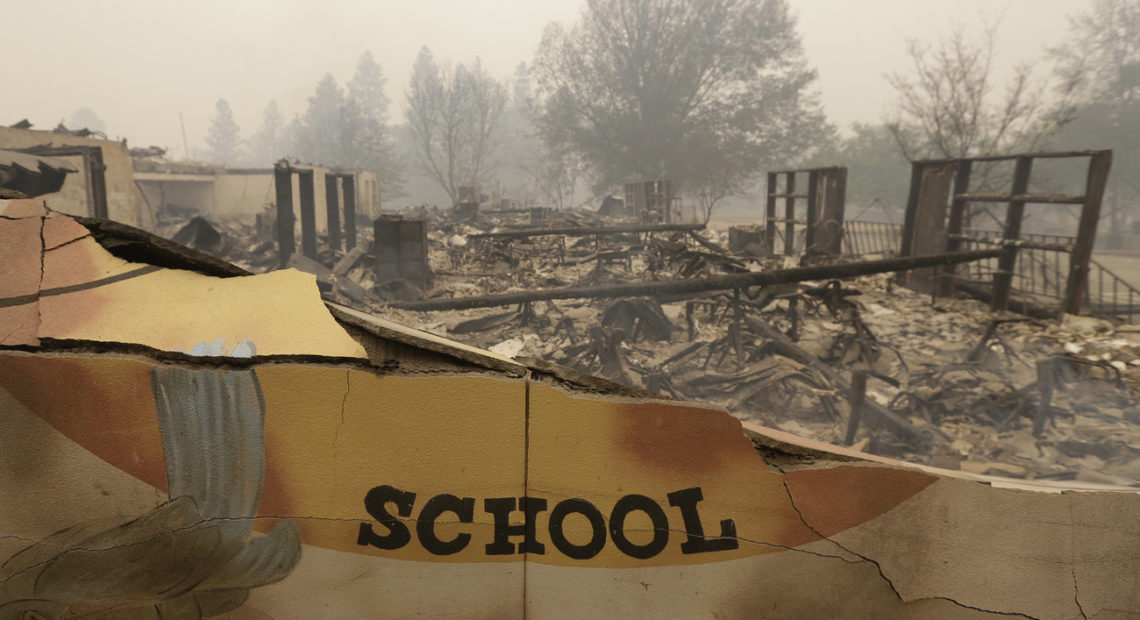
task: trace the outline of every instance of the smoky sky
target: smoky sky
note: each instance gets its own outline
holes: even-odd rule
[[[506,80],[520,62],[531,62],[545,26],[554,20],[569,24],[579,15],[585,0],[500,0],[483,2],[451,0],[324,0],[199,0],[191,3],[144,0],[38,0],[9,2],[4,8],[5,92],[0,98],[0,124],[8,125],[27,117],[40,129],[50,129],[81,107],[90,107],[104,120],[111,138],[127,138],[132,146],[160,145],[182,154],[181,114],[190,148],[201,145],[217,98],[229,100],[244,137],[255,131],[267,102],[276,100],[287,119],[303,110],[318,81],[329,72],[343,85],[352,75],[357,58],[368,49],[382,66],[388,81],[389,122],[401,121],[404,93],[413,60],[421,46],[428,46],[439,61],[469,62],[478,56],[493,74]],[[807,57],[819,73],[818,91],[831,121],[844,128],[853,122],[877,123],[890,108],[893,94],[883,74],[907,69],[906,38],[932,41],[959,23],[976,32],[983,23],[999,23],[995,75],[1001,79],[1018,63],[1038,63],[1042,75],[1048,72],[1043,49],[1060,42],[1067,32],[1068,16],[1088,8],[1087,0],[791,0]]]

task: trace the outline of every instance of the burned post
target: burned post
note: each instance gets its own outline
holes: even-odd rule
[[[91,206],[92,216],[100,218],[108,218],[107,190],[105,173],[106,167],[104,163],[102,149],[98,147],[84,148],[84,159],[85,165],[90,175]]]
[[[325,173],[325,180],[326,210],[327,216],[328,242],[331,249],[339,252],[342,248],[342,240],[339,198],[338,175],[334,173]]]
[[[302,254],[308,258],[315,259],[317,254],[317,242],[315,212],[315,192],[314,173],[312,169],[298,170],[298,183],[300,199],[302,245]]]
[[[1066,313],[1075,314],[1080,312],[1082,299],[1087,289],[1088,284],[1087,279],[1092,251],[1095,241],[1101,206],[1112,161],[1112,151],[1101,151],[1091,155],[1089,162],[1085,192],[1077,236],[1077,242],[1070,256],[1070,268],[1065,290],[1064,309]]]
[[[276,219],[279,266],[284,267],[288,262],[295,249],[294,219],[292,193],[292,168],[283,159],[274,166],[274,174],[277,214]]]
[[[959,195],[968,192],[972,170],[972,162],[966,160],[959,164],[954,183],[955,198],[951,204],[948,226],[948,235],[945,248],[945,252],[955,252],[961,249],[962,243],[959,237],[963,232],[968,201]],[[944,267],[943,272],[944,277],[940,285],[940,296],[951,296],[954,291],[954,280],[957,274],[957,265]]]
[[[845,225],[846,184],[848,171],[846,167],[820,170],[823,193],[823,198],[817,210],[818,215],[814,225],[815,235],[813,246],[818,251],[829,256],[841,256],[843,233]]]
[[[356,206],[355,175],[348,173],[341,176],[344,205],[344,219],[345,249],[350,250],[356,247],[357,238],[356,231]]]
[[[785,173],[785,194],[784,243],[784,254],[790,256],[794,253],[795,247],[795,212],[796,184],[796,176],[794,171]]]
[[[797,253],[835,257],[842,255],[847,167],[828,167],[772,171],[768,172],[766,211],[766,236],[770,249],[776,238],[778,220],[776,214],[777,199],[783,198],[785,207],[784,228],[784,255],[791,256]],[[804,224],[804,244],[801,249],[795,246],[796,223]],[[804,220],[796,220],[796,199],[806,199]],[[807,177],[807,190],[797,192],[797,176],[805,173]],[[777,186],[780,175],[784,177],[784,190],[779,191]]]
[[[773,252],[776,236],[777,210],[777,192],[778,178],[777,174],[773,172],[769,172],[767,176],[765,216],[765,235],[766,243],[769,253]]]
[[[1001,311],[1008,309],[1009,300],[1017,254],[1016,241],[1020,238],[1025,206],[1025,200],[1010,200],[1003,235],[1003,252],[998,264],[998,270],[994,276],[994,290],[992,304],[993,309]],[[1011,192],[1012,196],[1022,196],[1028,191],[1033,159],[1028,157],[1018,157],[1016,164]]]

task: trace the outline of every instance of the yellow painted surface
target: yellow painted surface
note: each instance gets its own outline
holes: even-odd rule
[[[428,378],[378,377],[367,372],[297,366],[276,366],[259,370],[258,375],[266,395],[266,433],[267,467],[266,492],[259,512],[264,515],[312,515],[341,520],[301,523],[305,542],[325,548],[390,558],[423,561],[517,561],[513,556],[486,557],[482,546],[491,539],[491,528],[478,504],[471,525],[458,525],[452,513],[443,514],[436,532],[444,540],[466,532],[473,538],[462,552],[442,557],[433,556],[417,543],[413,526],[410,543],[391,551],[356,543],[361,523],[377,525],[365,510],[364,498],[373,487],[388,485],[417,494],[411,512],[417,516],[430,498],[443,493],[475,498],[520,496],[524,495],[525,385],[488,378]]]
[[[314,355],[365,358],[365,351],[329,314],[319,296],[314,276],[294,270],[284,270],[261,275],[222,279],[178,269],[164,269],[126,261],[111,255],[70,217],[0,219],[0,258],[13,268],[0,277],[0,344],[34,343],[37,338],[68,339],[139,344],[166,351],[192,351],[198,344],[219,342],[226,353],[244,341],[251,341],[260,355]]]
[[[138,359],[0,352],[0,420],[20,432],[3,440],[5,478],[0,486],[5,553],[12,555],[61,527],[93,532],[166,506],[173,436],[159,423],[158,388],[174,373],[229,382],[256,379],[263,416],[264,479],[247,519],[257,537],[281,527],[295,527],[300,539],[300,558],[282,579],[256,585],[235,617],[377,616],[525,617],[549,618],[592,617],[970,617],[947,599],[1008,613],[1061,618],[1076,610],[1071,587],[1074,571],[1096,597],[1081,604],[1102,609],[1140,609],[1136,591],[1124,586],[1139,569],[1140,529],[1130,517],[1140,508],[1136,492],[1061,494],[1002,489],[902,467],[888,462],[822,460],[783,468],[764,462],[731,416],[715,410],[669,403],[575,396],[551,387],[489,377],[399,377],[325,365],[279,363],[234,370],[165,365]],[[728,520],[734,533],[725,548],[686,553],[694,530],[671,495],[700,488],[697,510],[705,542],[718,538]],[[579,510],[562,519],[564,543],[579,551],[599,534],[604,543],[588,557],[575,557],[557,544],[551,517],[563,502],[595,507],[603,522],[596,532]],[[383,523],[364,500],[380,486],[409,495],[407,513],[390,501],[383,507],[400,524]],[[533,541],[543,546],[521,554],[516,546],[526,539],[519,499],[547,502],[535,515]],[[425,517],[427,505],[443,495],[471,505],[470,519],[445,510]],[[517,502],[499,525],[487,501]],[[632,496],[640,503],[616,524],[614,508]],[[651,527],[652,502],[668,522],[664,530]],[[0,579],[0,598],[24,582]],[[507,553],[490,553],[498,537],[512,544]],[[213,397],[199,392],[189,402],[204,407]],[[460,546],[441,553],[430,540]],[[393,543],[392,535],[401,525],[407,536]],[[366,530],[392,544],[374,545]],[[234,471],[234,486],[248,473]]]

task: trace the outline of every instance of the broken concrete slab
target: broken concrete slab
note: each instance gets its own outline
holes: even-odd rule
[[[346,276],[364,257],[367,253],[367,249],[362,246],[357,246],[348,252],[338,260],[332,270],[335,275],[339,277]]]

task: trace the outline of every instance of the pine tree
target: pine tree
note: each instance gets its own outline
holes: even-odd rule
[[[269,165],[286,155],[284,119],[275,100],[271,100],[264,110],[262,123],[257,133],[249,140],[250,160],[253,165],[262,166]]]
[[[348,134],[344,120],[344,94],[332,74],[326,74],[318,84],[314,95],[308,99],[308,107],[301,121],[299,134],[296,138],[297,155],[301,160],[315,164],[329,166],[351,166],[347,153]]]
[[[358,61],[355,74],[348,83],[343,116],[346,130],[348,151],[346,159],[351,166],[375,172],[390,197],[402,183],[401,172],[394,154],[394,145],[387,122],[387,112],[390,102],[384,91],[386,81],[381,67],[374,59],[370,52],[365,51]]]
[[[224,99],[220,99],[216,102],[215,111],[206,139],[208,150],[208,156],[214,163],[227,164],[235,163],[238,159],[240,147],[239,127],[235,121],[229,103]]]

